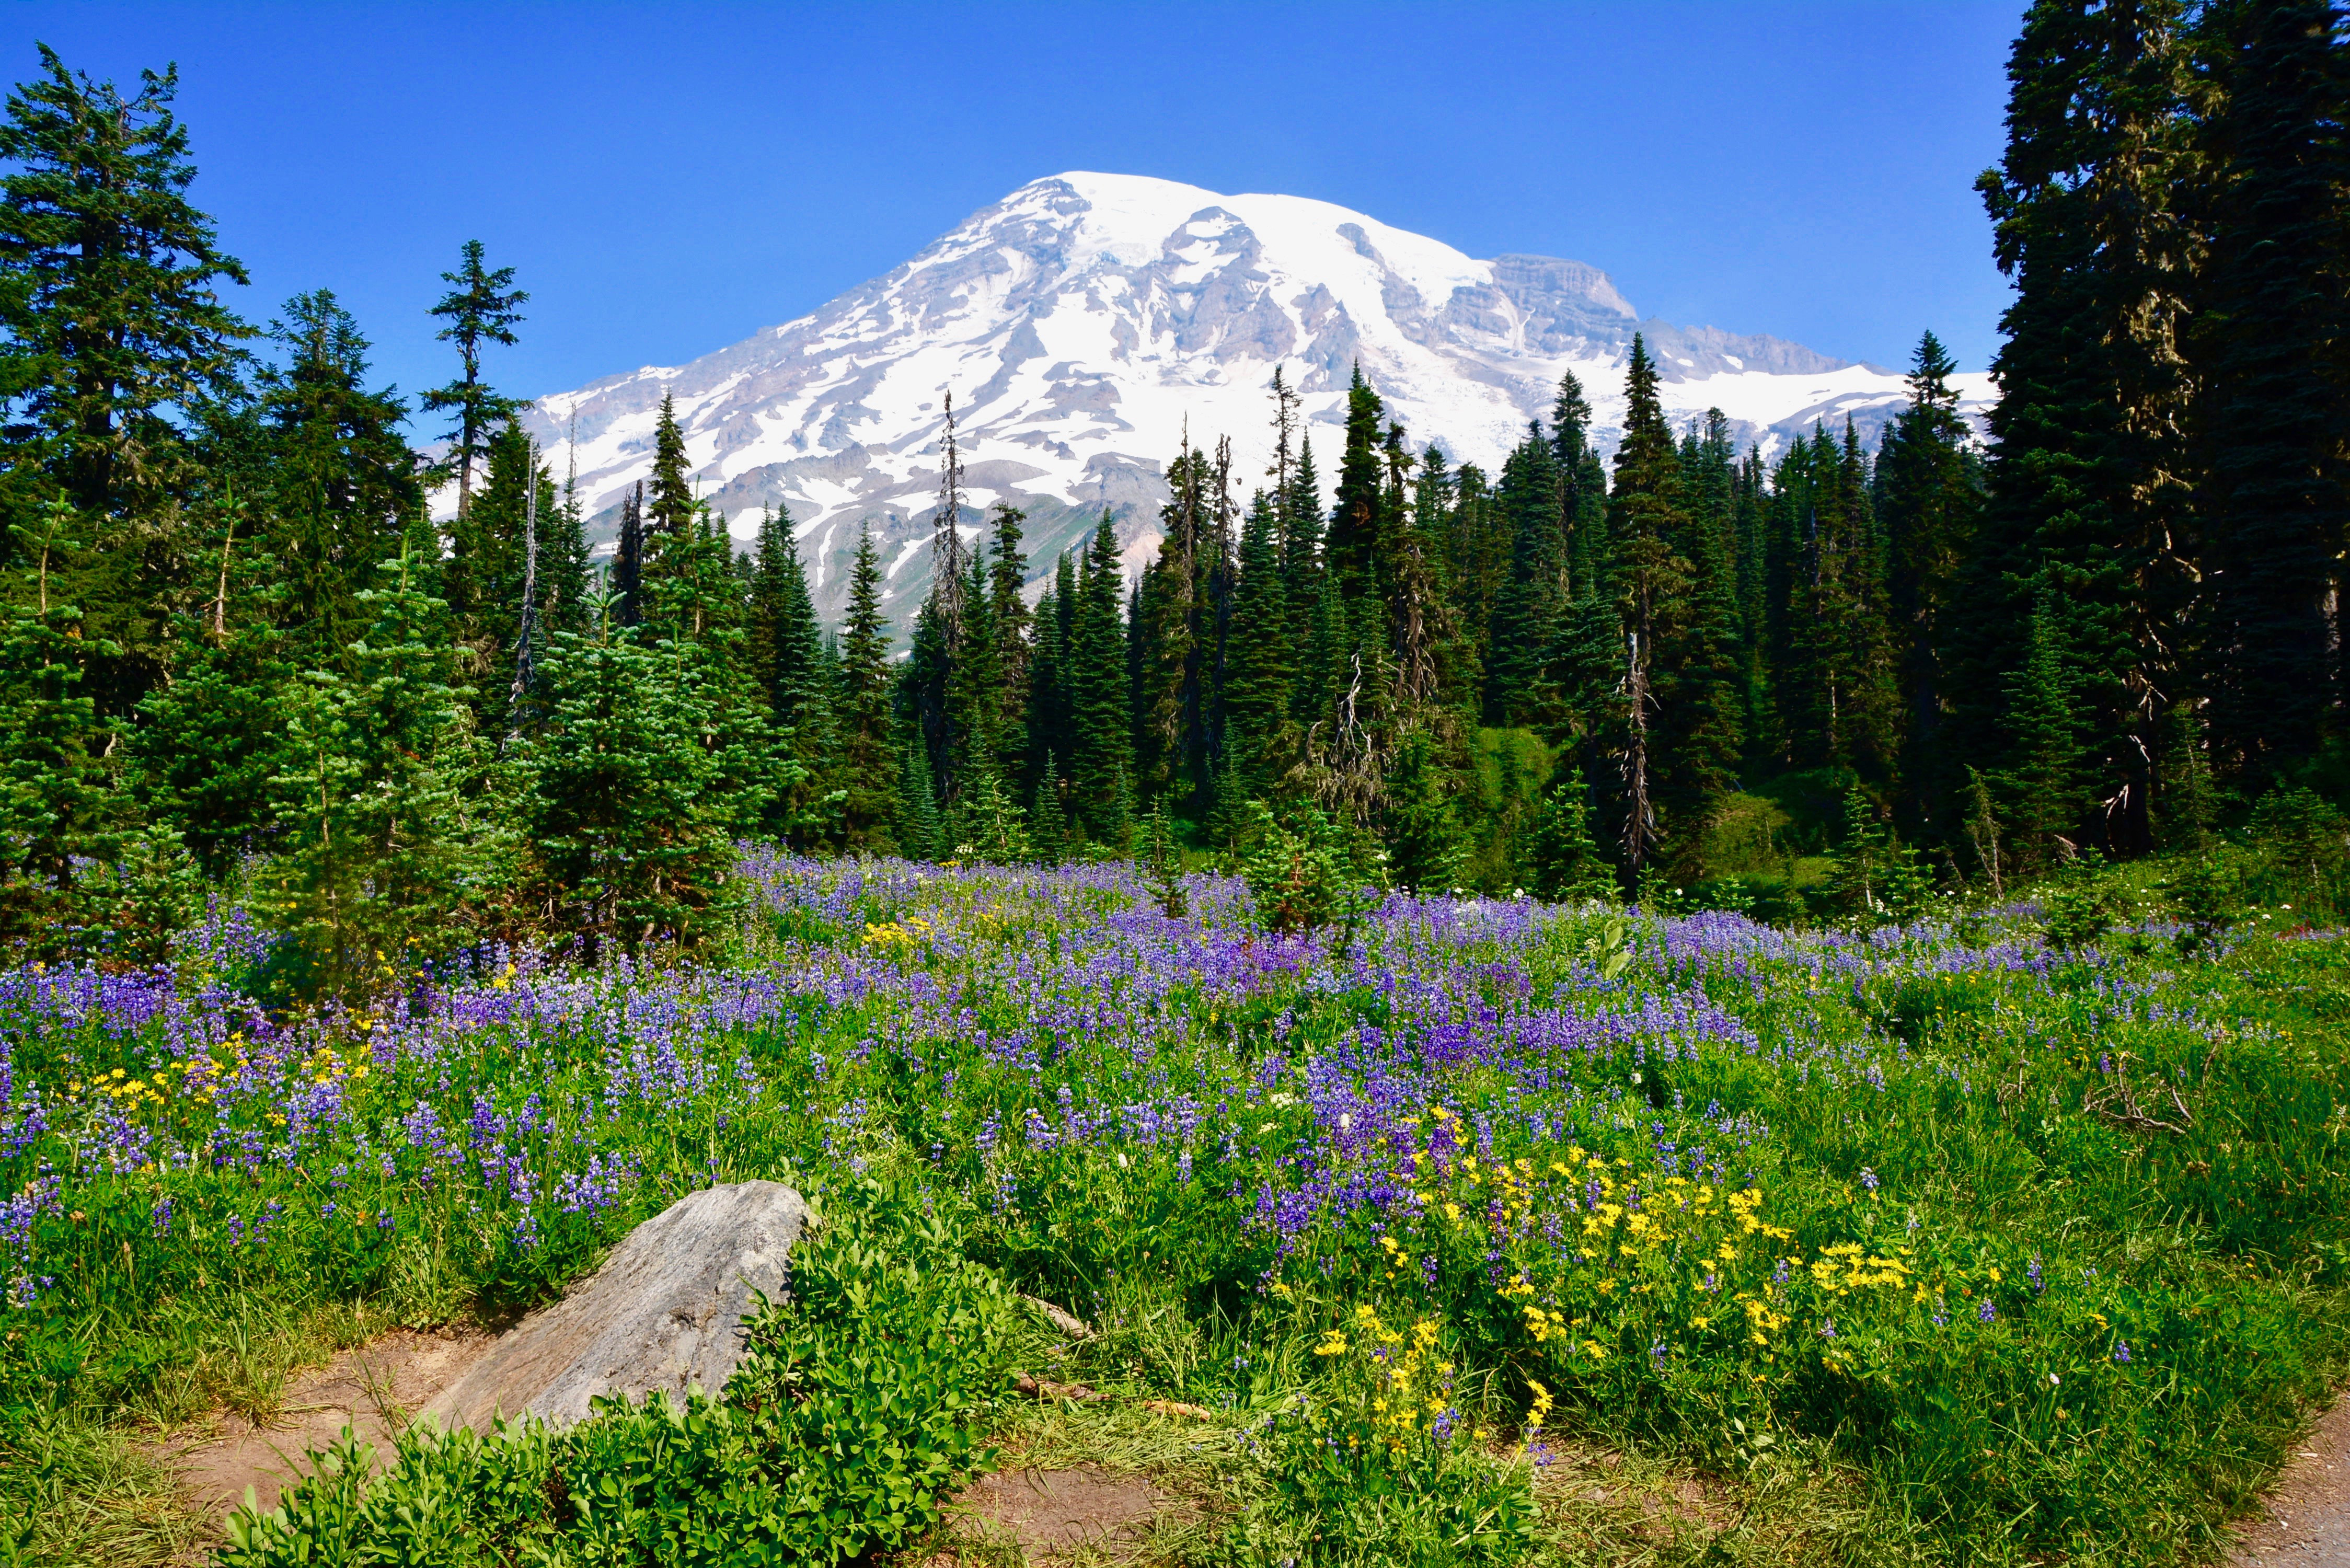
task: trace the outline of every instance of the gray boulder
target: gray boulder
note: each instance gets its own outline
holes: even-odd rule
[[[485,1431],[497,1416],[528,1415],[559,1426],[583,1419],[595,1395],[623,1394],[637,1401],[657,1392],[681,1398],[691,1386],[717,1394],[744,1352],[743,1320],[752,1309],[754,1291],[779,1298],[785,1289],[787,1257],[808,1216],[800,1194],[776,1182],[751,1181],[695,1191],[630,1231],[593,1274],[575,1283],[559,1301],[524,1318],[460,1379],[423,1407],[445,1427],[462,1425]]]

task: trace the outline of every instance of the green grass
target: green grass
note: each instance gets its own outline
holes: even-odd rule
[[[19,1128],[36,1090],[47,1129],[0,1171],[29,1221],[0,1271],[21,1280],[0,1357],[0,1503],[26,1561],[167,1563],[194,1548],[153,1446],[223,1408],[265,1419],[299,1370],[391,1327],[516,1313],[585,1269],[630,1224],[706,1181],[775,1176],[838,1203],[871,1180],[901,1196],[858,1244],[961,1260],[993,1335],[970,1348],[974,1406],[910,1395],[868,1410],[857,1377],[823,1384],[839,1414],[935,1444],[950,1472],[993,1462],[1144,1475],[1180,1503],[1142,1543],[1145,1562],[2166,1563],[2211,1561],[2307,1416],[2350,1371],[2348,943],[2296,934],[2293,912],[2254,907],[2213,956],[2183,960],[2162,925],[2163,870],[2126,867],[2097,884],[2115,926],[2080,952],[2048,953],[2031,909],[1967,911],[1913,933],[1778,935],[1714,915],[1677,921],[1444,900],[1391,907],[1341,957],[1326,943],[1267,943],[1222,882],[1195,881],[1189,917],[1166,920],[1126,874],[766,864],[764,906],[723,963],[579,978],[494,956],[408,1012],[276,1025],[243,1018],[196,956],[156,991],[19,973],[1,1005]],[[380,1494],[342,1480],[317,1494],[368,1518],[452,1476],[626,1478],[639,1522],[711,1501],[805,1437],[725,1423],[691,1440],[619,1412],[585,1436],[484,1459],[418,1451]],[[447,1528],[583,1561],[579,1521],[494,1500],[494,1487]],[[841,1366],[891,1366],[900,1322],[847,1308],[806,1331]],[[1106,1397],[1041,1404],[1009,1392],[1018,1373]],[[1051,1300],[1087,1322],[1074,1339],[1007,1293]],[[750,1396],[801,1409],[816,1386],[796,1373]]]

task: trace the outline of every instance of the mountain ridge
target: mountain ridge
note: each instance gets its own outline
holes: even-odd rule
[[[886,572],[884,608],[900,625],[925,592],[947,391],[953,391],[971,504],[961,522],[975,537],[988,506],[1005,501],[1029,511],[1033,583],[1108,509],[1133,566],[1155,549],[1164,466],[1187,431],[1196,445],[1232,436],[1239,472],[1253,475],[1270,446],[1266,389],[1274,364],[1285,364],[1332,457],[1348,379],[1358,363],[1419,450],[1431,443],[1493,472],[1529,419],[1546,418],[1561,373],[1576,373],[1594,406],[1594,439],[1609,450],[1620,427],[1622,367],[1634,331],[1648,338],[1675,423],[1721,406],[1740,436],[1775,451],[1794,431],[1852,415],[1869,434],[1905,397],[1898,374],[1776,338],[1642,318],[1606,273],[1583,262],[1513,253],[1479,261],[1439,242],[1315,198],[1217,192],[1149,177],[1073,171],[1033,182],[958,223],[905,263],[796,317],[675,367],[647,366],[539,399],[525,422],[558,467],[576,462],[584,503],[606,536],[620,496],[650,471],[652,429],[663,394],[673,395],[702,493],[744,539],[767,504],[789,509],[820,613],[837,621],[859,523],[870,522]],[[1988,377],[1961,378],[1973,406],[1988,399]]]

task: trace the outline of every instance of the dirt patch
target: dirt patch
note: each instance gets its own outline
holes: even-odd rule
[[[1690,1471],[1670,1461],[1649,1460],[1628,1464],[1623,1453],[1562,1445],[1551,1448],[1534,1478],[1534,1494],[1545,1511],[1586,1535],[1616,1537],[1653,1545],[1670,1543],[1688,1534],[1706,1542],[1734,1522],[1739,1514],[1728,1488],[1717,1480]]]
[[[181,1469],[183,1488],[207,1514],[221,1517],[243,1501],[249,1485],[263,1510],[274,1507],[284,1486],[303,1469],[306,1453],[332,1442],[347,1425],[384,1452],[414,1411],[464,1373],[494,1343],[489,1334],[434,1334],[399,1330],[359,1349],[338,1353],[327,1366],[298,1376],[288,1386],[279,1418],[264,1429],[234,1414],[221,1414],[208,1428],[169,1444],[166,1456]]]
[[[2280,1568],[2350,1568],[2350,1397],[2331,1407],[2298,1444],[2256,1516],[2237,1525],[2240,1543],[2232,1560],[2240,1565],[2276,1565]]]
[[[954,1534],[959,1544],[1015,1549],[1023,1561],[1035,1563],[1064,1562],[1079,1555],[1116,1559],[1139,1550],[1157,1520],[1179,1506],[1146,1478],[1083,1469],[1004,1471],[983,1477],[963,1493],[957,1507]]]

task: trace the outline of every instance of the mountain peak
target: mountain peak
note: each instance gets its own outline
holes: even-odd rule
[[[1622,415],[1622,365],[1634,331],[1648,334],[1676,421],[1720,406],[1745,439],[1774,448],[1785,434],[1853,411],[1872,426],[1904,398],[1899,378],[1776,339],[1642,320],[1604,272],[1575,260],[1511,254],[1485,260],[1331,202],[1282,194],[1226,194],[1153,177],[1073,170],[1029,182],[951,228],[903,265],[784,325],[676,368],[651,367],[538,400],[529,423],[550,453],[570,439],[588,509],[605,514],[650,466],[652,428],[663,392],[673,394],[703,495],[747,538],[764,505],[789,508],[819,607],[837,617],[860,524],[873,527],[888,576],[884,601],[899,622],[928,589],[930,517],[934,508],[946,393],[953,391],[969,486],[968,528],[999,502],[1025,509],[1037,575],[1111,510],[1134,561],[1152,547],[1165,467],[1187,425],[1197,446],[1230,434],[1243,493],[1270,457],[1268,385],[1275,365],[1288,366],[1310,426],[1342,422],[1346,389],[1357,365],[1414,441],[1495,470],[1532,418],[1546,418],[1562,374],[1576,374],[1595,407],[1594,439],[1612,447]]]

